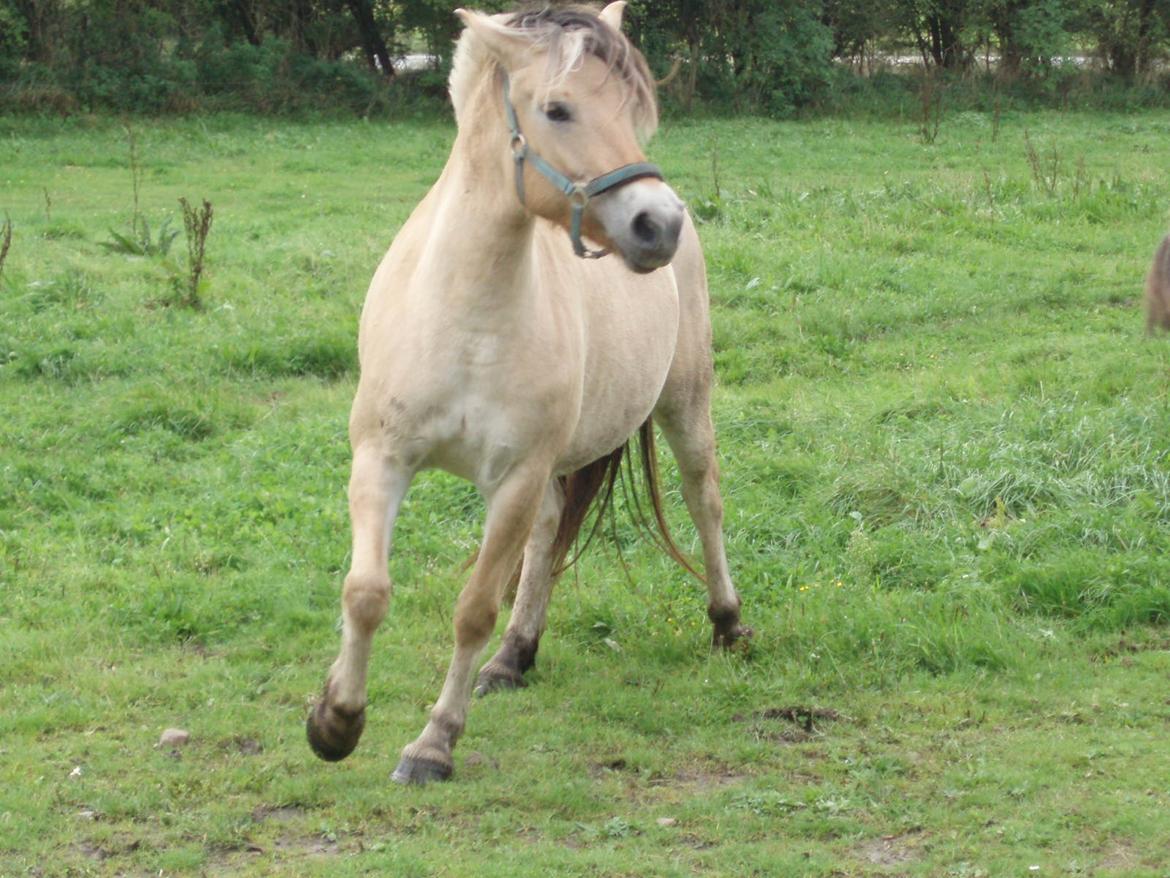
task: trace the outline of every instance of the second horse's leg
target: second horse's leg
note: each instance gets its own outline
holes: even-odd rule
[[[740,624],[740,599],[732,582],[725,553],[722,530],[723,506],[719,485],[719,470],[716,458],[714,433],[705,395],[701,395],[688,406],[676,408],[665,407],[655,415],[679,464],[684,499],[701,541],[709,599],[708,615],[713,625],[713,646],[729,648],[741,637],[751,637],[752,631]]]
[[[483,544],[473,571],[457,602],[454,621],[455,649],[441,693],[420,736],[405,749],[392,777],[398,783],[422,783],[449,778],[453,770],[452,751],[465,726],[474,666],[494,628],[503,592],[520,561],[550,476],[549,467],[526,466],[511,473],[489,497]]]
[[[515,688],[525,685],[523,675],[534,663],[540,637],[543,632],[553,581],[553,545],[559,525],[564,503],[563,491],[557,479],[551,479],[545,490],[537,517],[525,549],[521,575],[510,620],[499,650],[479,673],[475,689],[476,695],[483,695],[497,689]]]

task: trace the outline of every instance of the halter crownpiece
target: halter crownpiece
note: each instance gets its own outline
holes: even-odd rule
[[[598,259],[610,253],[608,249],[588,250],[581,239],[581,228],[584,211],[591,198],[637,179],[651,177],[663,181],[663,176],[657,165],[645,162],[627,164],[584,183],[573,180],[553,167],[529,147],[520,127],[515,109],[510,99],[510,83],[506,72],[503,77],[503,104],[511,138],[510,142],[515,168],[515,185],[518,198],[522,206],[526,206],[524,182],[524,161],[528,162],[569,199],[571,215],[569,233],[574,253],[581,258]]]

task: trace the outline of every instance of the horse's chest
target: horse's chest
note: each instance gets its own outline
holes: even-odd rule
[[[383,421],[391,446],[410,447],[414,465],[442,468],[486,486],[495,482],[515,464],[534,455],[547,455],[559,472],[574,469],[613,450],[634,432],[653,408],[669,370],[677,338],[678,300],[672,286],[644,292],[637,308],[551,309],[539,323],[515,323],[506,327],[462,326],[448,320],[415,327],[380,346],[387,358],[368,372],[363,365],[363,381],[382,376],[374,396],[382,400],[387,416]]]
[[[564,440],[576,406],[573,370],[541,348],[539,340],[522,341],[486,332],[464,333],[449,328],[441,340],[432,339],[398,365],[381,396],[402,401],[394,410],[391,443],[407,440],[420,451],[418,464],[442,468],[483,485],[491,485],[517,461]]]

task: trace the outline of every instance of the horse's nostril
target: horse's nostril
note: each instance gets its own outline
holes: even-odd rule
[[[634,219],[632,227],[635,236],[640,243],[647,246],[653,246],[657,244],[661,236],[661,227],[651,216],[648,211],[642,211]]]

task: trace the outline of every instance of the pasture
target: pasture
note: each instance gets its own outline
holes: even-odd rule
[[[112,252],[100,245],[128,228],[135,202],[126,133],[113,119],[0,119],[0,210],[14,225],[0,299],[0,875],[789,875],[844,876],[1166,875],[1170,854],[1170,340],[1142,337],[1141,281],[1170,217],[1170,113],[949,115],[929,145],[911,121],[665,121],[649,152],[700,220],[711,280],[728,555],[754,638],[749,652],[711,654],[703,589],[645,542],[623,514],[557,587],[531,687],[474,703],[451,783],[404,789],[388,782],[400,749],[418,732],[449,660],[451,611],[483,513],[474,490],[442,474],[419,476],[399,517],[390,568],[396,591],[371,662],[368,725],[360,748],[343,764],[319,763],[304,741],[303,717],[337,648],[338,592],[348,553],[346,420],[356,378],[355,327],[366,284],[391,237],[440,170],[455,130],[451,123],[302,123],[223,116],[134,124],[140,207],[154,234],[182,197],[214,203],[202,310],[175,305],[174,278],[185,270],[182,233],[166,257]],[[662,443],[670,518],[681,546],[697,551]],[[184,748],[154,746],[171,725],[191,732]]]

